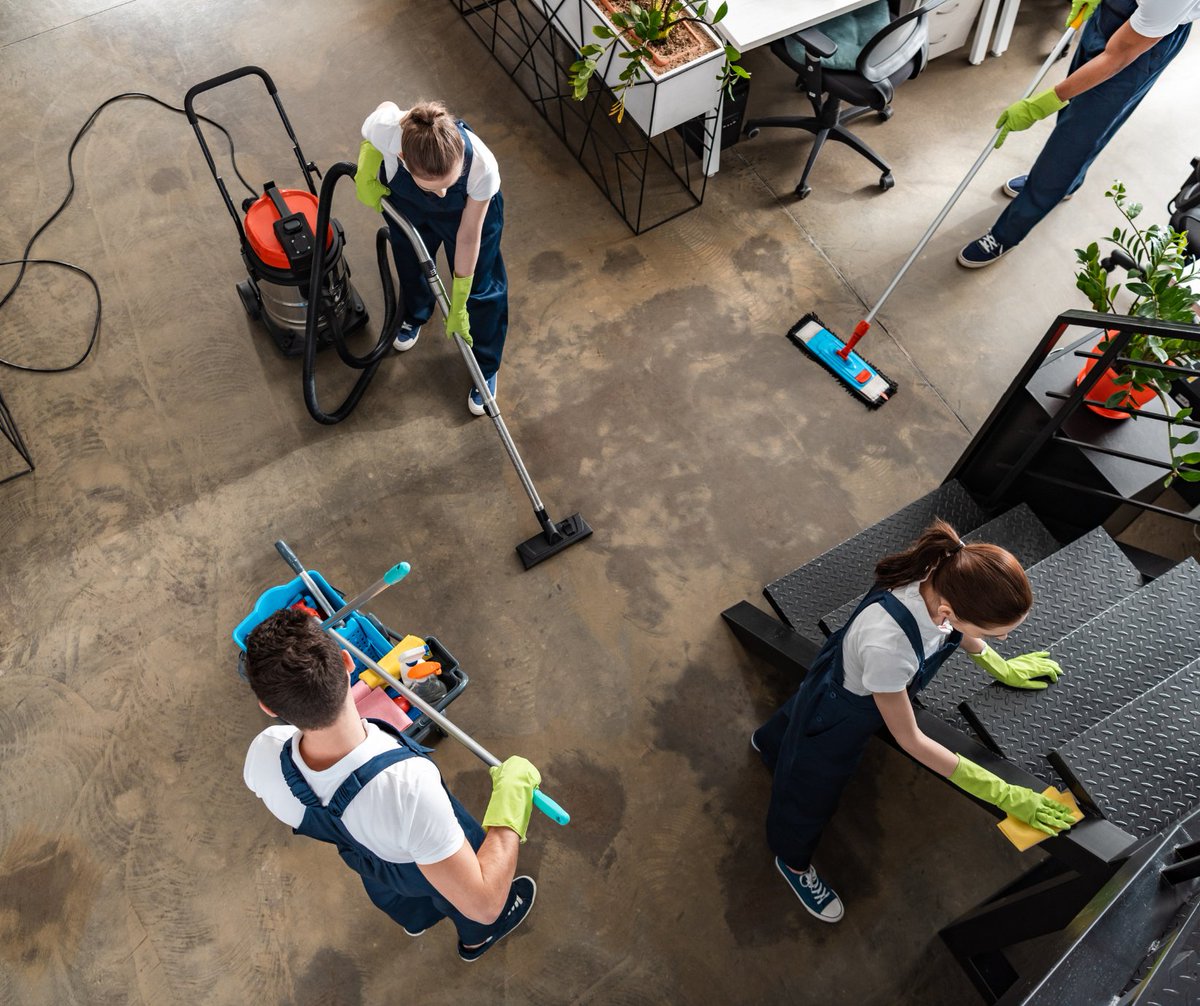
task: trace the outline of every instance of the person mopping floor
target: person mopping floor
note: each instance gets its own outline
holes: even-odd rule
[[[524,842],[540,774],[526,759],[515,756],[490,769],[494,789],[481,826],[446,788],[427,751],[383,721],[361,719],[349,690],[353,660],[321,628],[319,619],[289,608],[269,616],[247,637],[245,671],[262,710],[291,724],[267,727],[251,744],[244,765],[244,781],[274,815],[298,833],[335,845],[344,862],[359,874],[370,900],[415,938],[444,918],[450,918],[458,933],[460,958],[473,962],[522,923],[533,906],[537,886],[529,876],[514,877],[520,843]]]
[[[1032,592],[1024,572],[1012,553],[992,544],[964,544],[950,525],[936,520],[907,551],[885,558],[876,567],[876,582],[844,627],[828,638],[798,692],[751,735],[751,745],[774,775],[766,831],[777,868],[806,910],[823,922],[838,922],[844,914],[842,902],[812,867],[812,854],[871,736],[885,725],[906,753],[972,795],[1051,835],[1070,826],[1072,818],[1069,808],[1027,788],[1012,785],[924,735],[916,722],[910,698],[924,688],[958,645],[995,679],[1013,687],[1039,689],[1056,680],[1062,669],[1043,652],[1005,659],[987,645],[984,637],[1002,640],[1024,620],[1032,605]]]
[[[1011,178],[1002,188],[1013,200],[988,232],[959,251],[957,262],[970,269],[988,266],[1016,247],[1059,202],[1070,198],[1083,183],[1089,167],[1186,43],[1193,21],[1200,19],[1200,0],[1074,0],[1068,24],[1082,11],[1087,19],[1067,77],[1060,84],[1033,97],[1016,102],[1003,112],[996,126],[1003,130],[996,145],[1002,144],[1008,132],[1027,129],[1036,121],[1058,112],[1055,127],[1029,173]],[[1181,121],[1194,118],[1194,110],[1187,109]]]
[[[422,102],[407,111],[386,100],[364,120],[355,184],[359,200],[378,212],[383,197],[416,227],[432,256],[444,245],[453,273],[450,313],[445,322],[448,337],[457,332],[471,348],[494,397],[508,323],[507,276],[499,248],[503,227],[503,203],[497,159],[463,121],[455,119],[440,102]],[[422,327],[432,318],[436,302],[408,239],[389,221],[392,245],[405,308],[392,345],[403,353],[416,345]],[[474,416],[486,414],[479,389],[471,388],[467,406]]]

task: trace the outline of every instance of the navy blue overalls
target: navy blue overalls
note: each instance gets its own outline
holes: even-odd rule
[[[446,916],[454,923],[462,943],[472,945],[486,941],[493,927],[475,922],[463,915],[430,884],[415,863],[398,864],[381,859],[353,838],[342,821],[342,816],[351,802],[372,779],[387,767],[408,758],[424,757],[428,750],[413,742],[384,721],[370,719],[377,727],[397,739],[398,747],[377,755],[355,771],[345,780],[327,804],[323,806],[296,766],[292,754],[292,737],[285,743],[280,756],[282,772],[292,792],[305,806],[303,821],[293,832],[336,845],[345,863],[358,873],[372,902],[410,932],[420,932]],[[455,815],[472,847],[477,851],[485,836],[485,831],[447,789]]]
[[[991,227],[994,238],[1005,247],[1015,246],[1067,195],[1079,189],[1092,162],[1149,91],[1165,68],[1184,46],[1192,25],[1188,21],[1160,40],[1117,74],[1072,99],[1057,115],[1055,126],[1030,172],[1022,190]],[[1083,28],[1070,68],[1071,73],[1103,51],[1112,35],[1131,17],[1138,5],[1135,0],[1104,0]]]
[[[503,226],[503,196],[499,191],[492,198],[485,216],[479,253],[468,303],[473,350],[485,379],[490,379],[499,369],[508,326],[507,277],[500,250],[500,243]],[[461,119],[456,124],[465,144],[462,174],[443,197],[422,190],[402,164],[389,182],[382,167],[380,178],[391,190],[387,200],[417,228],[432,257],[443,244],[452,270],[458,230],[467,201],[467,181],[473,158],[471,131]],[[388,221],[403,299],[403,320],[415,326],[425,325],[434,315],[436,303],[410,244],[401,231]],[[449,295],[451,284],[444,280]]]
[[[767,822],[768,846],[786,865],[799,870],[807,868],[824,827],[835,811],[843,790],[856,769],[870,737],[884,725],[873,696],[859,696],[845,688],[841,643],[852,621],[869,606],[878,602],[901,627],[918,658],[918,669],[907,690],[911,697],[924,688],[963,638],[958,631],[948,634],[943,645],[926,659],[920,632],[911,612],[888,590],[875,587],[862,601],[844,627],[828,638],[797,693],[754,733],[764,763],[775,773]]]

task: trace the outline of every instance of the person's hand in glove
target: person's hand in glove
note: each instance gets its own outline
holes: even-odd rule
[[[493,783],[492,795],[482,821],[484,829],[498,826],[510,828],[519,835],[521,843],[526,842],[526,834],[532,811],[533,792],[541,782],[540,773],[529,761],[519,756],[511,756],[498,766],[492,766],[489,770]]]
[[[1047,651],[1035,652],[1006,659],[985,644],[983,651],[977,654],[970,654],[972,660],[997,680],[1011,687],[1035,690],[1047,688],[1049,683],[1056,682],[1063,672],[1059,664],[1050,658]]]
[[[467,307],[467,301],[470,294],[473,280],[473,275],[462,277],[455,275],[453,279],[450,310],[445,320],[445,325],[447,337],[452,338],[455,333],[459,334],[468,346],[472,346],[473,342],[470,332],[470,325]]]
[[[1070,808],[1028,788],[1005,783],[1002,779],[959,754],[958,764],[949,778],[951,782],[966,792],[997,807],[1016,818],[1045,833],[1052,836],[1071,827],[1074,818]]]
[[[1069,103],[1059,99],[1053,88],[1034,97],[1021,99],[1009,106],[998,118],[995,126],[1002,131],[993,146],[998,149],[1004,142],[1009,132],[1025,130],[1035,123],[1063,109]]]
[[[378,180],[380,166],[383,161],[383,155],[369,140],[364,140],[360,146],[355,179],[356,194],[359,201],[377,212],[381,212],[381,199],[390,193],[390,189]]]
[[[1099,6],[1101,0],[1072,0],[1072,4],[1069,15],[1064,27],[1071,27],[1073,22],[1082,14],[1082,18],[1080,22],[1080,27],[1085,23]]]

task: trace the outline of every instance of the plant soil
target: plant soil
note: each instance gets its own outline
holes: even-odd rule
[[[667,38],[660,43],[654,43],[647,46],[655,56],[655,62],[647,68],[656,75],[662,75],[673,69],[719,48],[707,35],[685,22],[677,25],[671,30]],[[623,13],[628,11],[631,0],[601,0],[601,6]],[[633,38],[633,32],[626,32],[626,39]]]

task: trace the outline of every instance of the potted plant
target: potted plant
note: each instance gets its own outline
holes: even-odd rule
[[[1140,203],[1129,202],[1124,184],[1117,180],[1106,193],[1123,216],[1128,227],[1116,227],[1108,241],[1119,251],[1126,273],[1125,280],[1109,284],[1114,264],[1101,258],[1098,242],[1076,251],[1079,266],[1075,282],[1097,312],[1118,314],[1116,302],[1123,290],[1132,296],[1128,316],[1194,324],[1198,321],[1192,306],[1200,299],[1200,293],[1193,285],[1200,275],[1186,253],[1186,235],[1156,224],[1140,229],[1134,222],[1143,209]],[[1196,343],[1135,333],[1125,348],[1124,357],[1147,364],[1125,363],[1103,375],[1091,393],[1104,399],[1104,406],[1088,406],[1108,418],[1126,419],[1155,396],[1159,398],[1166,414],[1171,469],[1163,484],[1169,486],[1177,477],[1190,482],[1200,481],[1200,461],[1196,446],[1200,429],[1178,435],[1174,423],[1191,418],[1192,408],[1173,410],[1169,395],[1173,375],[1153,367],[1196,352]],[[1103,353],[1115,332],[1110,331],[1094,348]],[[1088,359],[1076,383],[1088,374],[1097,361]]]
[[[720,40],[712,28],[726,16],[727,4],[723,3],[709,16],[708,0],[701,0],[693,8],[680,0],[581,0],[595,16],[583,19],[582,27],[602,42],[581,45],[579,60],[572,64],[568,74],[575,100],[584,100],[592,77],[599,75],[612,90],[616,99],[610,112],[620,122],[627,110],[649,135],[655,135],[716,108],[722,87],[730,86],[736,77],[748,78],[751,74],[738,64],[740,52]]]

